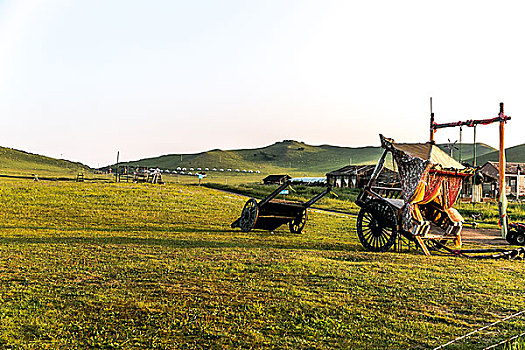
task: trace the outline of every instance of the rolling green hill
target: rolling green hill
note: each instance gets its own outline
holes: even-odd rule
[[[223,168],[255,170],[260,170],[265,173],[272,172],[293,172],[315,174],[323,174],[351,163],[358,164],[374,164],[382,153],[381,147],[367,147],[353,148],[324,145],[320,146],[312,146],[301,142],[286,140],[263,148],[234,150],[225,151],[221,150],[215,150],[194,154],[188,154],[184,155],[174,154],[140,160],[121,164],[132,166],[157,167],[171,169],[179,167]]]
[[[157,167],[164,169],[174,169],[178,167],[195,168],[211,168],[259,170],[264,173],[281,172],[293,174],[323,175],[328,172],[350,164],[375,164],[382,153],[382,148],[373,146],[356,148],[332,146],[328,145],[314,146],[291,140],[285,140],[263,148],[232,150],[214,150],[193,154],[173,154],[139,160],[120,164],[124,166]],[[462,160],[473,157],[473,144],[463,144],[461,150]],[[488,145],[478,143],[477,154],[482,155],[496,150]],[[446,153],[450,153],[446,143],[439,145]],[[454,150],[454,158],[459,159],[459,150]]]
[[[461,152],[461,161],[472,163],[472,159],[474,155],[474,150],[473,143],[461,143],[461,150],[459,144],[456,144],[452,151],[453,158],[459,161],[460,159],[460,150]],[[496,149],[490,146],[483,143],[476,143],[477,147],[476,153],[477,153],[478,164],[479,164],[479,160],[481,156],[497,151]],[[447,144],[437,144],[441,149],[448,154],[450,154],[450,144],[446,143]]]
[[[0,147],[0,174],[6,175],[28,175],[35,174],[45,176],[47,175],[56,176],[77,175],[75,174],[80,171],[85,171],[89,169],[88,167],[80,163],[71,162],[69,161],[56,159],[44,156],[4,147]]]
[[[511,162],[525,162],[525,144],[512,147],[506,149],[506,161]],[[495,151],[477,157],[477,164],[482,165],[489,161],[499,161],[499,150],[493,150]]]

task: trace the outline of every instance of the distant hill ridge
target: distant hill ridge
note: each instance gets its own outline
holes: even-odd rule
[[[452,154],[453,158],[459,161],[461,155],[461,161],[464,162],[471,163],[474,155],[474,144],[470,143],[454,144],[446,143],[437,145],[446,153],[450,155],[452,150]],[[476,158],[480,160],[480,157],[493,152],[497,152],[497,150],[490,146],[483,143],[476,143]]]
[[[521,144],[513,147],[507,148],[505,152],[506,161],[511,162],[516,162],[525,163],[525,144]],[[499,161],[499,150],[494,150],[493,152],[487,153],[477,157],[477,165],[482,165],[489,161]],[[469,160],[472,162],[472,159]]]
[[[80,163],[57,159],[10,148],[4,147],[0,147],[0,173],[19,174],[36,174],[41,175],[45,174],[54,175],[63,175],[67,173],[73,173],[81,171],[85,171],[89,169],[89,167]]]
[[[346,147],[327,145],[314,146],[294,140],[284,140],[265,147],[250,149],[226,150],[215,149],[210,151],[191,154],[172,154],[149,158],[124,163],[120,164],[124,166],[157,167],[164,169],[174,169],[178,167],[195,168],[199,167],[261,170],[265,172],[285,172],[289,171],[302,172],[310,174],[323,174],[350,164],[375,164],[383,152],[382,148],[378,146],[352,147]],[[464,160],[472,157],[473,144],[462,144],[462,159]],[[482,155],[496,150],[488,145],[478,143],[477,148],[477,154]],[[439,147],[450,154],[447,144],[440,144]],[[459,150],[453,149],[454,158],[459,159]]]
[[[265,147],[250,149],[226,150],[215,149],[210,151],[191,154],[171,154],[124,163],[120,165],[151,167],[159,167],[165,169],[175,169],[179,167],[198,167],[242,169],[260,170],[264,172],[290,172],[323,175],[328,172],[350,164],[375,164],[384,150],[377,146],[349,147],[327,145],[313,146],[296,140],[284,140]],[[23,174],[47,174],[54,175],[84,171],[88,171],[89,167],[81,163],[58,159],[5,147],[0,147],[0,173]],[[477,164],[481,165],[488,161],[498,161],[498,150],[485,144],[477,143]],[[506,149],[507,160],[514,162],[525,162],[525,144]],[[461,144],[461,157],[463,161],[471,162],[473,154],[473,144]],[[450,144],[437,144],[441,149],[450,154]],[[452,151],[454,159],[459,159],[459,144]]]
[[[328,145],[314,146],[292,140],[285,140],[265,147],[251,149],[223,150],[216,149],[210,151],[192,154],[171,154],[124,163],[123,165],[166,168],[173,169],[180,167],[208,167],[258,170],[269,172],[291,170],[322,174],[335,168],[344,166],[350,163],[363,164],[372,164],[376,162],[382,151],[379,147],[362,147],[356,148],[332,146]]]

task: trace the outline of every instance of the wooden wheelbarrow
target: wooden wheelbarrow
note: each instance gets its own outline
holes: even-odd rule
[[[306,202],[282,200],[275,199],[275,197],[288,187],[291,183],[287,181],[265,198],[258,202],[253,198],[249,199],[245,204],[240,217],[231,224],[231,228],[239,227],[242,232],[248,232],[254,229],[259,229],[272,231],[284,224],[288,223],[289,227],[291,233],[301,233],[307,221],[307,209],[327,194],[331,192],[331,187],[329,186],[322,192]]]

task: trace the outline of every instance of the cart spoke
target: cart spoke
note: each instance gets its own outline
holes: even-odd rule
[[[392,208],[388,203],[380,200],[372,200],[364,207],[363,207],[359,213],[357,221],[357,231],[359,239],[365,248],[370,251],[381,252],[389,250],[394,243],[397,236],[397,222],[395,214]]]

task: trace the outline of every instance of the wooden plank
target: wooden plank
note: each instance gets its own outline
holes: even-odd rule
[[[415,239],[416,241],[422,249],[424,253],[426,256],[430,256],[430,254],[428,250],[421,237],[419,236],[415,236]]]
[[[295,219],[296,217],[285,216],[271,215],[259,215],[258,218],[269,218],[286,219]]]
[[[430,234],[427,234],[423,237],[421,238],[424,240],[455,240],[456,238],[456,236],[445,236],[433,234],[428,233]]]

